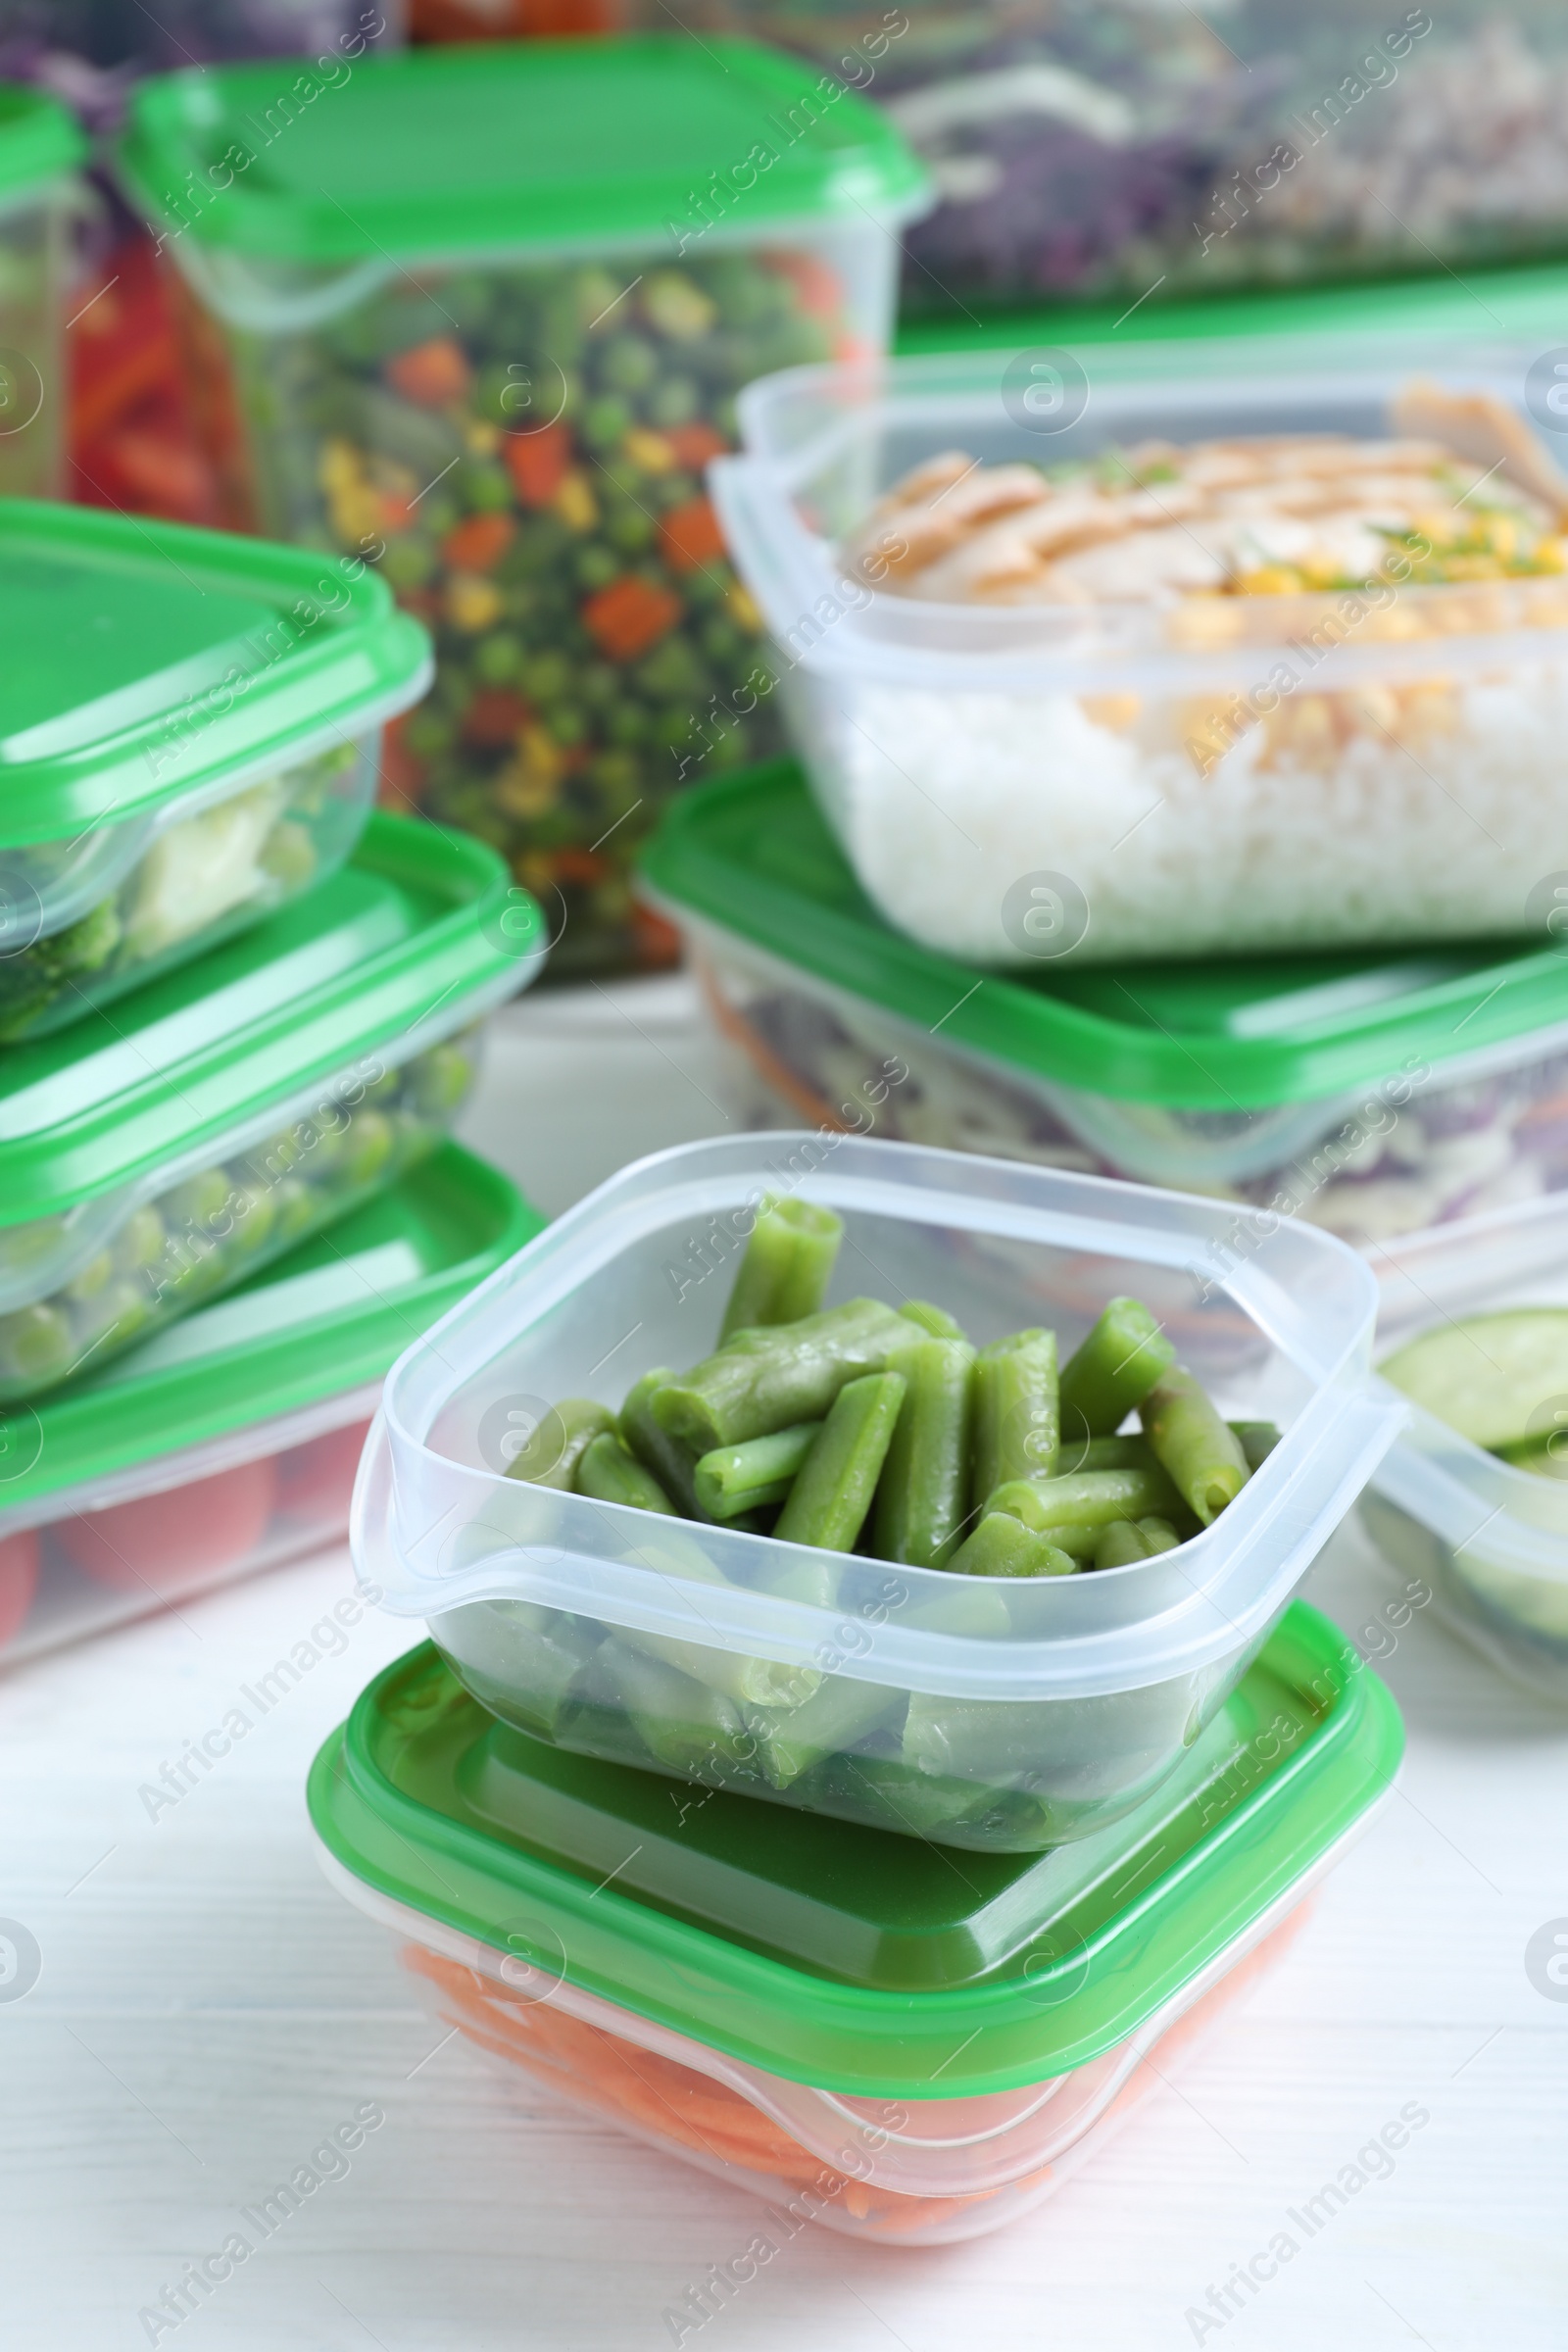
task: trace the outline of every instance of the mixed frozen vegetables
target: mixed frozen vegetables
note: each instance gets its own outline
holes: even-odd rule
[[[429,700],[394,733],[393,789],[434,817],[491,841],[548,910],[556,976],[669,958],[673,942],[631,899],[632,856],[662,802],[686,774],[754,760],[775,747],[773,703],[756,692],[760,616],[728,565],[703,479],[706,463],[732,444],[735,392],[756,374],[851,351],[839,279],[807,250],[772,248],[683,259],[503,265],[397,273],[380,292],[309,331],[227,335],[249,448],[228,447],[225,468],[241,509],[270,534],[370,558],[437,639],[438,678]],[[220,371],[224,355],[214,340],[206,359]]]

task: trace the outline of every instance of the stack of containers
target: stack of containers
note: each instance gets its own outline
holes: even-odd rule
[[[360,1468],[351,1540],[363,1584],[433,1639],[372,1688],[318,1763],[311,1802],[333,1879],[396,1936],[440,2013],[485,2047],[654,2141],[839,2228],[922,2244],[992,2228],[1053,2188],[1150,2084],[1145,2058],[1179,2051],[1283,1941],[1286,1919],[1390,1785],[1399,1735],[1387,1695],[1294,1590],[1388,1445],[1400,1411],[1366,1379],[1376,1285],[1353,1251],[1301,1224],[1282,1223],[1250,1264],[1212,1274],[1225,1212],[1198,1199],[868,1139],[751,1136],[672,1151],[623,1170],[470,1295],[393,1367]],[[1225,1414],[1272,1417],[1284,1434],[1222,1516],[1179,1548],[1131,1567],[1012,1581],[906,1565],[564,1492],[514,1467],[553,1404],[573,1396],[612,1409],[658,1365],[685,1366],[712,1349],[756,1202],[779,1187],[844,1220],[829,1303],[868,1285],[955,1319],[976,1342],[1040,1323],[1071,1350],[1113,1298],[1142,1297]]]
[[[0,753],[8,777],[0,882],[0,1400],[6,1428],[0,1504],[7,1638],[29,1648],[103,1620],[107,1590],[119,1614],[274,1556],[342,1521],[348,1465],[334,1435],[367,1417],[367,1388],[409,1333],[529,1229],[529,1214],[503,1182],[443,1144],[473,1080],[482,1016],[530,979],[543,952],[540,913],[483,846],[370,810],[382,730],[427,684],[429,644],[369,572],[276,547],[32,502],[0,502]]]
[[[735,439],[735,395],[751,378],[798,362],[880,353],[891,332],[901,224],[927,200],[923,174],[898,137],[863,101],[759,48],[674,36],[433,49],[366,65],[310,108],[276,120],[268,69],[235,68],[152,81],[136,93],[122,164],[182,291],[196,390],[230,523],[372,561],[437,641],[436,690],[398,736],[395,790],[429,814],[492,842],[550,912],[555,975],[668,961],[670,935],[635,906],[630,886],[634,852],[659,808],[709,751],[712,710],[730,706],[758,652],[759,616],[726,563],[702,469]],[[731,761],[776,749],[771,710],[723,726]]]

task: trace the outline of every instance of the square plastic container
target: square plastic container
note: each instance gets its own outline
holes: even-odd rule
[[[70,229],[79,200],[75,172],[85,154],[85,142],[68,111],[43,92],[0,80],[0,496],[47,496],[59,489],[64,451],[64,299],[70,265]]]
[[[1568,1489],[1552,1477],[1526,1472],[1480,1447],[1413,1403],[1408,1421],[1361,1500],[1361,1520],[1393,1564],[1429,1585],[1441,1616],[1491,1663],[1548,1698],[1568,1703]],[[1423,1234],[1385,1255],[1379,1269],[1383,1297],[1376,1341],[1382,1357],[1436,1324],[1510,1307],[1568,1304],[1568,1200],[1558,1199],[1446,1233]],[[1544,1394],[1542,1427],[1550,1429],[1554,1406],[1568,1412],[1568,1399]]]
[[[345,1536],[355,1470],[384,1371],[415,1329],[432,1320],[537,1232],[542,1221],[502,1175],[447,1142],[316,1240],[303,1243],[228,1299],[208,1306],[71,1393],[10,1416],[0,1491],[0,1663],[9,1664],[321,1548]]]
[[[1450,1220],[1483,1217],[1568,1186],[1568,960],[1556,943],[1523,952],[1508,945],[1064,971],[979,976],[894,930],[867,902],[794,766],[782,763],[683,794],[644,854],[643,878],[656,906],[683,930],[706,1004],[728,1050],[730,1102],[747,1126],[816,1125],[1169,1185],[1235,1200],[1234,1250],[1250,1248],[1259,1218],[1288,1212],[1324,1226],[1377,1257],[1387,1240]]]
[[[384,1186],[438,1143],[473,1082],[481,1017],[533,977],[543,954],[540,912],[483,846],[415,821],[374,813],[352,860],[308,896],[202,959],[143,988],[109,1015],[94,1010],[68,1031],[0,1055],[0,1399],[10,1403],[50,1389],[90,1362],[95,1372],[127,1346],[237,1282]]]
[[[1522,424],[1554,415],[1526,385],[1538,350],[1398,343],[1324,346],[1255,339],[931,359],[861,368],[790,370],[742,396],[743,457],[716,461],[709,476],[733,557],[775,640],[787,717],[818,797],[864,889],[888,919],[926,946],[978,966],[1024,968],[1543,933],[1550,909],[1566,798],[1559,747],[1568,716],[1568,578],[1556,573],[1419,586],[1386,578],[1375,588],[1037,605],[942,604],[889,593],[845,572],[838,548],[887,486],[940,452],[1050,466],[1140,442],[1300,431],[1388,436],[1391,401],[1418,379],[1498,398]]]
[[[429,640],[368,569],[238,538],[68,507],[0,501],[0,760],[7,785],[0,810],[0,1043],[50,1032],[216,945],[337,870],[359,837],[374,797],[383,724],[425,691],[430,674]]]
[[[636,840],[711,740],[704,721],[740,687],[758,655],[758,617],[727,564],[701,470],[734,437],[734,393],[752,377],[794,362],[882,350],[892,323],[900,222],[925,199],[924,177],[897,136],[864,102],[761,50],[673,36],[624,42],[567,41],[423,51],[367,68],[284,123],[267,109],[272,85],[262,68],[168,78],[138,92],[123,161],[191,295],[194,368],[232,521],[372,559],[437,638],[437,690],[401,736],[395,786],[433,815],[491,839],[549,909],[561,974],[668,959],[668,938],[635,915],[628,883]],[[728,756],[770,748],[771,707],[755,725],[725,723]]]
[[[561,1747],[980,1851],[1026,1852],[1094,1833],[1155,1788],[1221,1703],[1391,1439],[1400,1408],[1372,1393],[1365,1370],[1376,1290],[1365,1264],[1331,1237],[1283,1221],[1248,1263],[1222,1271],[1212,1253],[1224,1217],[1210,1203],[1069,1175],[854,1138],[742,1136],[669,1151],[628,1168],[568,1212],[398,1362],[362,1465],[351,1540],[359,1572],[392,1613],[423,1619],[465,1684],[496,1713]],[[617,1405],[645,1370],[696,1363],[712,1348],[752,1204],[781,1185],[843,1214],[847,1237],[829,1301],[859,1291],[938,1301],[980,1343],[1026,1324],[1051,1323],[1067,1351],[1113,1295],[1141,1295],[1227,1412],[1276,1419],[1284,1440],[1213,1527],[1139,1567],[1024,1582],[948,1575],[610,1505],[506,1477],[508,1437],[570,1395]]]
[[[1403,1740],[1390,1695],[1326,1621],[1298,1602],[1164,1788],[1111,1833],[1037,1859],[966,1858],[963,1873],[916,1841],[843,1824],[757,1813],[743,1797],[691,1798],[679,1784],[562,1757],[487,1718],[426,1646],[380,1675],[316,1760],[308,1796],[327,1877],[391,1933],[427,2002],[481,2048],[659,2149],[755,2191],[790,2218],[894,2243],[928,2245],[984,2233],[1039,2203],[1076,2171],[1283,1949],[1314,1886],[1390,1790]]]

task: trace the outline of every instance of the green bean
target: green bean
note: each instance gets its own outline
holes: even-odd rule
[[[957,1320],[941,1307],[923,1300],[906,1300],[899,1310],[905,1319],[913,1322],[932,1337],[958,1340],[966,1339],[967,1335]]]
[[[1155,1515],[1137,1520],[1113,1522],[1102,1530],[1093,1564],[1098,1569],[1135,1563],[1176,1547],[1180,1540],[1170,1524]]]
[[[584,1398],[568,1398],[549,1408],[506,1466],[506,1477],[568,1492],[572,1491],[581,1458],[593,1440],[614,1429],[614,1416],[603,1405]]]
[[[954,1574],[1020,1578],[1071,1574],[1079,1563],[1045,1536],[1032,1531],[1008,1513],[998,1511],[987,1514],[947,1565]]]
[[[906,1705],[904,1692],[884,1687],[835,1676],[799,1704],[787,1710],[757,1707],[744,1709],[746,1725],[758,1742],[757,1759],[771,1788],[781,1790],[829,1754],[851,1747]]]
[[[741,1328],[769,1327],[792,1323],[820,1310],[843,1237],[843,1221],[835,1212],[792,1197],[781,1200],[767,1198],[760,1205],[727,1305],[720,1334],[721,1345]]]
[[[968,1509],[975,1349],[963,1339],[934,1337],[917,1340],[895,1355],[892,1368],[906,1380],[906,1392],[878,1487],[872,1545],[888,1561],[929,1568],[942,1565]]]
[[[706,1519],[728,1523],[744,1513],[782,1503],[822,1424],[809,1421],[737,1446],[712,1450],[697,1459],[695,1475],[696,1497]]]
[[[773,1532],[778,1540],[844,1551],[851,1550],[868,1514],[906,1391],[906,1379],[897,1371],[882,1371],[849,1381],[841,1388],[795,1481]]]
[[[618,1424],[621,1442],[673,1500],[681,1514],[698,1520],[711,1516],[702,1508],[695,1487],[696,1454],[660,1425],[652,1410],[652,1396],[676,1376],[666,1367],[648,1372],[636,1383],[622,1404]]]
[[[1055,1337],[1050,1330],[1031,1329],[995,1342],[980,1352],[975,1364],[974,1461],[973,1494],[983,1504],[998,1488],[1013,1479],[1052,1475],[1056,1467],[1059,1434]]]
[[[846,1383],[885,1370],[898,1348],[909,1343],[912,1327],[880,1300],[860,1298],[787,1325],[744,1331],[687,1374],[662,1386],[654,1396],[652,1410],[660,1425],[703,1453],[824,1416]]]
[[[1061,1427],[1070,1449],[1080,1436],[1113,1435],[1126,1414],[1138,1405],[1161,1374],[1175,1361],[1175,1349],[1146,1306],[1131,1298],[1113,1298],[1060,1374]]]
[[[600,1501],[616,1503],[663,1515],[677,1515],[669,1498],[654,1476],[623,1446],[618,1437],[610,1432],[596,1437],[585,1449],[577,1468],[576,1492]]]
[[[1240,1444],[1250,1471],[1255,1472],[1281,1441],[1281,1433],[1277,1425],[1269,1421],[1232,1421],[1228,1425]]]
[[[1147,1396],[1139,1411],[1142,1423],[1156,1455],[1200,1524],[1206,1527],[1239,1493],[1250,1474],[1242,1445],[1190,1370],[1176,1365],[1165,1372]]]
[[[1080,1471],[1152,1467],[1155,1459],[1147,1441],[1140,1433],[1100,1438],[1083,1438],[1060,1445],[1054,1475],[1072,1475]]]
[[[1151,1468],[1087,1472],[1050,1480],[1013,1481],[999,1489],[989,1501],[991,1511],[1004,1511],[1038,1533],[1046,1533],[1058,1542],[1057,1530],[1102,1527],[1115,1520],[1135,1520],[1147,1514],[1180,1511],[1179,1494],[1158,1464]]]

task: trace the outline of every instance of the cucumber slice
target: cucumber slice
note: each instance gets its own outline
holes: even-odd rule
[[[1559,1403],[1562,1427],[1568,1431],[1568,1308],[1544,1307],[1503,1311],[1444,1325],[1396,1351],[1381,1367],[1384,1378],[1430,1413],[1478,1445],[1494,1450],[1551,1436]]]

